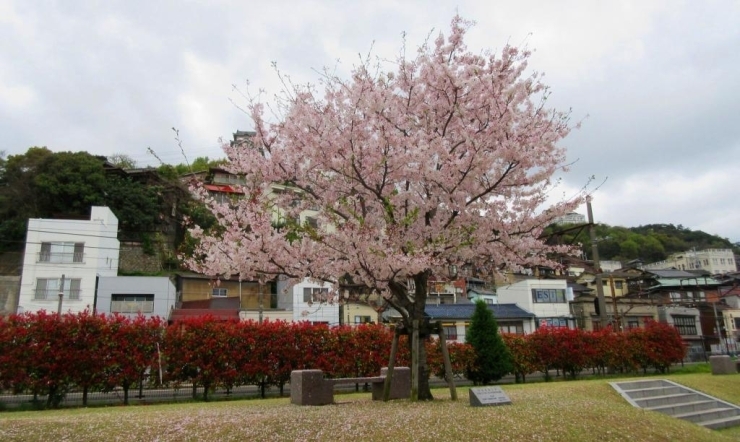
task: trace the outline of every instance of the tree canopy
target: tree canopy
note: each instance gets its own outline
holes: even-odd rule
[[[487,274],[501,268],[550,263],[546,254],[567,248],[545,244],[539,233],[555,218],[581,205],[584,194],[545,207],[553,173],[565,168],[565,150],[557,143],[570,132],[569,114],[546,107],[548,90],[538,74],[527,74],[528,52],[506,45],[499,54],[478,55],[468,50],[463,41],[470,24],[455,16],[448,36],[441,35],[421,46],[413,58],[407,59],[403,50],[389,71],[367,59],[345,79],[326,72],[319,87],[290,85],[278,104],[283,116],[272,124],[264,118],[266,105],[254,99],[248,107],[257,134],[247,142],[224,145],[229,170],[246,178],[245,198],[228,204],[210,203],[220,228],[210,232],[196,227],[191,232],[200,244],[188,264],[192,269],[212,275],[238,275],[245,279],[265,279],[276,275],[332,281],[340,288],[358,287],[379,293],[401,314],[405,327],[423,319],[430,274],[447,275],[449,266],[469,266]],[[431,399],[428,383],[424,383],[428,370],[421,354],[419,399]],[[313,214],[310,222],[293,222],[308,213]],[[275,223],[277,211],[288,223]]]
[[[610,226],[605,224],[596,224],[595,229],[598,245],[599,255],[602,260],[610,260],[627,261],[635,259],[642,259],[645,263],[661,261],[667,258],[669,254],[684,252],[692,249],[701,250],[710,248],[733,249],[735,253],[740,253],[740,248],[726,239],[697,230],[692,230],[681,225],[665,224],[653,224],[635,227]],[[544,236],[549,237],[551,242],[563,244],[579,244],[588,257],[591,253],[591,242],[586,229],[580,229],[571,230],[572,225],[564,226],[551,226],[545,231]]]
[[[53,152],[45,147],[30,147],[25,154],[11,155],[0,161],[0,250],[14,250],[23,248],[28,218],[87,218],[93,205],[109,206],[119,219],[120,228],[124,231],[139,234],[153,231],[159,223],[162,209],[159,186],[133,182],[132,178],[106,173],[104,166],[105,158],[91,155],[86,152]]]

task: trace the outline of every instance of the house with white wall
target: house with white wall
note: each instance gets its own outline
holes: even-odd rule
[[[167,277],[131,276],[119,276],[115,277],[99,277],[95,309],[97,313],[116,314],[132,317],[139,315],[147,317],[159,317],[167,319],[177,300],[177,293],[175,284]]]
[[[29,219],[17,313],[41,311],[55,312],[59,310],[61,301],[61,311],[75,313],[88,309],[92,311],[95,302],[96,284],[97,277],[117,276],[119,258],[118,219],[108,207],[92,206],[90,220],[48,219]]]
[[[536,316],[536,326],[575,327],[574,319],[570,311],[569,302],[572,298],[572,291],[568,291],[566,279],[527,279],[509,285],[498,287],[497,292],[498,302],[502,304],[512,303]]]
[[[339,302],[326,302],[330,295],[330,291],[331,287],[327,284],[323,284],[306,278],[292,286],[283,287],[283,289],[292,293],[293,301],[292,305],[293,317],[293,321],[308,321],[314,323],[325,323],[330,326],[339,325]]]

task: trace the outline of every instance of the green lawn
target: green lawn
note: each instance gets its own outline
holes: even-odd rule
[[[336,395],[337,404],[323,407],[300,407],[291,405],[288,398],[201,403],[0,413],[0,441],[68,440],[173,441],[193,440],[306,441],[362,440],[377,441],[540,441],[740,441],[740,427],[719,431],[713,431],[656,413],[634,408],[625,401],[603,379],[502,386],[514,404],[507,406],[474,408],[469,406],[467,387],[458,389],[460,401],[450,402],[448,390],[434,390],[436,401],[429,403],[411,403],[406,401],[372,402],[369,393]],[[700,373],[667,375],[663,377],[740,405],[740,374],[720,376]]]

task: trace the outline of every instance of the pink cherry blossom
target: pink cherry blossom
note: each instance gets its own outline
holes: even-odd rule
[[[188,265],[194,270],[212,275],[238,275],[242,278],[266,280],[278,275],[343,283],[381,294],[402,315],[407,326],[422,317],[429,275],[447,275],[449,265],[468,265],[483,273],[548,263],[547,254],[569,250],[545,244],[540,235],[545,226],[582,203],[585,193],[544,208],[554,173],[565,168],[565,149],[558,144],[571,130],[569,113],[547,108],[548,91],[539,74],[527,74],[528,51],[506,45],[499,54],[478,55],[468,50],[463,40],[470,24],[456,15],[448,38],[443,35],[421,46],[412,59],[401,55],[392,64],[367,60],[354,68],[349,79],[326,73],[319,86],[289,85],[276,107],[284,113],[278,122],[267,121],[264,103],[254,100],[247,106],[257,134],[247,142],[224,146],[231,172],[246,177],[245,197],[230,205],[208,200],[219,226],[207,232],[195,226],[189,233],[200,242]],[[307,212],[316,219],[318,227],[292,221]],[[407,290],[409,281],[414,281],[414,291]]]

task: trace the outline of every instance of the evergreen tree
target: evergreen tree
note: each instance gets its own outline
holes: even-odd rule
[[[466,336],[466,340],[476,351],[475,365],[467,369],[467,377],[477,385],[485,385],[498,380],[513,370],[511,355],[499,333],[497,322],[491,311],[483,300],[478,300]]]

